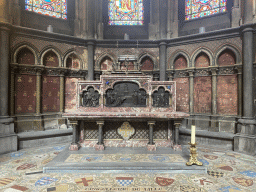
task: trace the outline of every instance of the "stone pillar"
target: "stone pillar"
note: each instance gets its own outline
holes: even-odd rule
[[[254,5],[255,1],[254,3],[255,0],[244,0],[246,1],[241,1],[242,4],[243,2],[243,20],[244,22],[242,23],[247,24],[253,23],[254,12],[253,8],[254,10]]]
[[[167,15],[168,1],[164,0],[159,0],[160,2],[160,39],[167,39]]]
[[[217,113],[217,69],[218,71],[217,67],[213,67],[209,70],[211,70],[212,78],[212,113],[214,116],[211,117],[211,131],[218,131],[218,126],[219,126],[218,122],[218,118],[215,116]]]
[[[182,149],[181,145],[179,145],[179,129],[181,125],[182,121],[183,120],[175,120],[174,123],[174,130],[173,134],[174,132],[174,138],[173,136],[174,140],[174,145],[173,147],[175,151],[179,151],[177,150],[181,151]]]
[[[160,72],[160,81],[166,81],[166,68],[167,52],[167,44],[165,42],[161,42],[163,43],[160,43],[159,54]]]
[[[154,144],[153,137],[153,128],[155,124],[155,121],[148,121],[149,129],[149,142],[147,147],[149,151],[155,151],[156,149],[155,142]]]
[[[237,79],[238,89],[237,87],[238,91],[238,115],[241,116],[242,116],[242,103],[243,105],[242,94],[243,93],[242,86],[243,81],[242,77],[243,79],[242,74],[242,65],[238,64],[240,65],[236,65],[236,67],[235,67],[237,71]]]
[[[232,20],[231,26],[234,27],[239,27],[241,23],[240,24],[241,20],[241,6],[239,4],[239,0],[234,0],[232,10],[232,18],[231,22]]]
[[[88,42],[88,79],[86,79],[90,81],[94,80],[94,43],[92,42]]]
[[[242,33],[243,37],[243,113],[243,118],[238,120],[237,130],[238,132],[234,138],[234,150],[237,151],[247,153],[251,155],[255,155],[256,145],[256,133],[255,128],[256,122],[254,118],[253,103],[253,63],[254,59],[253,44],[253,29],[249,27],[243,29]]]
[[[36,113],[34,121],[34,125],[36,130],[44,130],[42,121],[41,106],[41,94],[42,86],[41,82],[42,76],[42,69],[40,68],[38,68],[36,74]]]
[[[98,142],[96,146],[95,144],[95,150],[100,151],[100,150],[104,150],[103,137],[103,129],[104,121],[98,121],[96,122],[99,128],[98,137]]]
[[[0,107],[0,147],[0,154],[9,152],[13,151],[17,151],[17,136],[14,132],[14,122],[13,124],[14,119],[9,117],[9,84],[10,86],[9,77],[9,48],[10,50],[9,43],[9,30],[8,25],[0,24]],[[1,8],[0,11],[1,13]]]
[[[149,39],[153,40],[158,39],[159,39],[159,22],[160,24],[159,19],[159,14],[160,16],[159,9],[159,0],[151,0],[150,5],[150,21],[148,29],[149,35]]]
[[[179,26],[178,11],[178,0],[173,0],[174,2],[173,15],[172,30],[172,38],[174,38],[178,37],[179,33],[178,35],[179,30]]]
[[[65,79],[64,74],[61,74],[60,77],[60,99],[59,97],[60,101],[60,112],[63,113],[64,111],[64,99],[65,89],[64,91],[65,83]]]
[[[97,13],[95,13],[96,7],[96,5],[97,1],[95,0],[87,0],[88,2],[88,7],[86,7],[88,11],[87,30],[88,28],[88,39],[94,39],[95,35],[95,27],[97,24],[95,17],[96,14],[99,14]]]
[[[190,109],[190,113],[194,113],[194,69],[190,69],[192,70],[188,70],[189,74],[189,78],[190,86],[189,88],[190,92],[190,105],[189,103]]]
[[[80,146],[78,142],[79,140],[79,124],[80,122],[76,120],[70,120],[70,124],[72,125],[73,129],[73,133],[72,142],[69,149],[72,151],[76,151],[79,150]]]

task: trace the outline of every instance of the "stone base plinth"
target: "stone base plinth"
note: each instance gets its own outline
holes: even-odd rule
[[[174,151],[182,151],[182,146],[180,145],[174,145],[173,147]]]
[[[148,144],[147,147],[148,151],[156,151],[156,145],[152,145]]]
[[[76,143],[72,143],[69,148],[70,151],[78,151],[80,147],[80,145]]]
[[[94,147],[96,151],[103,151],[105,148],[103,144],[102,145],[96,144]]]

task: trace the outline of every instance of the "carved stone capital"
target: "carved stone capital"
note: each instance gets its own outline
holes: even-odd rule
[[[238,75],[241,75],[242,73],[242,65],[240,64],[235,64],[235,70],[236,70]]]
[[[217,73],[219,69],[217,68],[219,67],[212,67],[208,70],[210,71],[212,76],[217,76]]]
[[[195,68],[190,68],[186,71],[189,73],[189,77],[194,77],[195,72]]]

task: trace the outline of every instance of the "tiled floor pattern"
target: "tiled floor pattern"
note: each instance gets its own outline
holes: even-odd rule
[[[151,191],[160,192],[164,191],[187,192],[199,191],[222,192],[227,192],[256,191],[256,157],[254,157],[221,149],[214,149],[209,147],[198,147],[199,159],[208,167],[208,174],[159,174],[155,173],[149,174],[114,174],[110,173],[102,174],[46,174],[40,173],[26,175],[29,173],[42,171],[42,167],[54,158],[54,157],[67,146],[62,145],[52,147],[23,150],[13,153],[2,155],[0,157],[0,191],[8,192],[33,191],[38,192],[55,191],[62,192],[85,191],[89,192],[102,191]]]

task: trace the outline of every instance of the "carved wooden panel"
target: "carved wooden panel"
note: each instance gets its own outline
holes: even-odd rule
[[[185,112],[189,112],[189,78],[175,78],[174,81],[176,81],[176,110],[178,111]]]
[[[225,66],[234,65],[236,63],[235,56],[233,52],[229,50],[224,50],[226,51],[222,52],[218,59],[218,65],[221,66]]]
[[[24,48],[20,50],[17,56],[17,63],[21,64],[25,64],[34,65],[35,63],[35,57],[33,53],[28,48]]]
[[[58,112],[60,107],[60,100],[59,102],[60,94],[60,78],[55,76],[45,76],[45,75],[41,77],[43,81],[42,84],[42,111],[45,112]]]
[[[217,79],[217,110],[218,114],[222,114],[237,115],[238,110],[237,91],[237,75],[228,75],[224,76],[218,76]]]
[[[54,67],[58,67],[59,65],[59,61],[57,55],[52,51],[47,52],[44,56],[43,61],[43,65],[45,66]]]
[[[200,53],[196,58],[195,63],[195,67],[199,68],[202,67],[209,67],[210,65],[210,60],[208,56],[204,53]]]
[[[15,112],[16,114],[23,113],[35,113],[36,107],[36,76],[30,75],[17,75],[15,79]]]
[[[185,57],[183,56],[179,56],[175,59],[174,64],[174,69],[183,69],[187,68],[187,61]]]
[[[203,76],[205,77],[195,77],[194,80],[194,112],[197,113],[211,113],[211,98],[212,90],[211,77]]]

